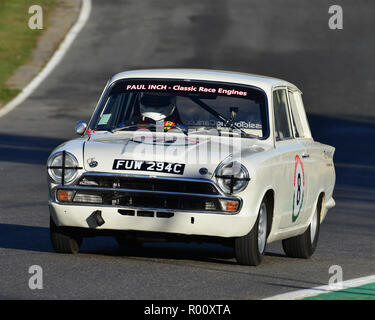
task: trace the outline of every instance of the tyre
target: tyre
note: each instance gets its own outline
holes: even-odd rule
[[[50,218],[50,237],[53,248],[55,252],[60,253],[66,253],[73,254],[78,253],[82,242],[82,237],[76,232],[72,228],[56,226],[52,218]]]
[[[268,210],[269,206],[267,204],[266,199],[263,199],[259,211],[257,220],[252,229],[247,235],[235,239],[235,254],[237,262],[242,265],[256,266],[260,264],[264,256],[267,238],[268,222]]]
[[[320,199],[315,209],[313,218],[311,223],[306,231],[301,235],[284,240],[282,242],[283,249],[286,255],[286,256],[294,258],[302,258],[306,259],[310,258],[316,249],[319,236],[320,228],[321,199]]]

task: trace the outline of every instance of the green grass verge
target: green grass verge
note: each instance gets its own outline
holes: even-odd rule
[[[50,13],[56,4],[58,0],[0,0],[0,103],[4,103],[10,100],[19,93],[19,90],[7,88],[5,84],[18,67],[27,62],[33,49],[35,48],[37,41],[43,30],[31,30],[28,26],[29,18],[33,15],[28,13],[29,7],[36,4],[41,6],[43,10],[43,26],[45,30],[48,26],[48,18]]]
[[[342,290],[326,293],[320,294],[316,296],[303,299],[305,300],[375,300],[375,283],[365,285],[361,286]]]

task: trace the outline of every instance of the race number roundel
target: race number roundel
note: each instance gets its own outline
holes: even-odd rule
[[[294,190],[293,195],[293,201],[292,218],[292,222],[296,221],[300,213],[301,209],[303,205],[304,198],[305,184],[305,180],[303,163],[298,155],[296,155],[295,158],[294,181],[293,186]]]

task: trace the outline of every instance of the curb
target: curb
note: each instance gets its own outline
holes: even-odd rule
[[[345,281],[340,283],[336,283],[336,284],[317,287],[309,289],[301,290],[290,292],[283,294],[277,295],[263,299],[261,300],[297,300],[305,298],[310,297],[316,296],[321,294],[334,292],[356,287],[368,284],[375,282],[375,275],[370,275],[372,276],[363,277]]]

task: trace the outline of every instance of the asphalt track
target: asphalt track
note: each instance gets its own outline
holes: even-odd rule
[[[344,30],[328,29],[328,1],[193,1],[101,1],[95,0],[89,20],[60,64],[29,98],[16,109],[0,119],[0,299],[257,299],[295,290],[326,285],[330,276],[328,270],[331,265],[340,265],[343,269],[344,280],[375,274],[375,167],[374,163],[375,113],[373,102],[375,95],[375,70],[372,59],[375,55],[374,28],[375,5],[373,1],[334,1],[344,8]],[[210,244],[147,243],[142,250],[120,250],[113,238],[86,238],[78,255],[60,255],[53,252],[49,241],[46,174],[45,163],[49,152],[61,142],[74,137],[73,127],[78,119],[88,119],[107,79],[113,74],[124,70],[149,67],[198,67],[249,72],[279,77],[293,82],[302,89],[314,139],[337,147],[335,156],[337,183],[335,194],[337,205],[329,214],[321,229],[319,244],[315,255],[309,260],[285,258],[280,243],[269,244],[263,264],[255,268],[236,265],[232,249]],[[30,265],[40,265],[43,269],[43,290],[29,290]]]

